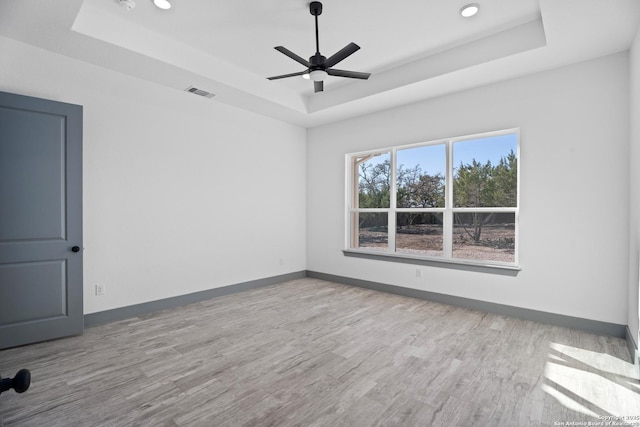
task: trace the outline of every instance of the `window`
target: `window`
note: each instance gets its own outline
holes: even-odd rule
[[[348,223],[347,250],[405,257],[455,262],[506,265],[517,265],[518,169],[519,132],[515,129],[467,137],[463,137],[347,155],[349,199],[347,210]]]

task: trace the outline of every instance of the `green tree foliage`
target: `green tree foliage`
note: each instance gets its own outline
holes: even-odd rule
[[[513,207],[517,206],[517,157],[513,150],[505,157],[501,158],[499,164],[495,167],[492,175],[496,183],[494,196],[496,205],[506,207]]]
[[[397,188],[397,208],[417,208],[444,207],[445,178],[440,174],[430,175],[422,171],[419,165],[409,169],[405,168],[404,165],[400,165],[396,174]],[[359,208],[390,208],[390,194],[391,178],[390,161],[386,160],[380,163],[374,164],[362,163],[359,167]]]
[[[364,162],[359,165],[359,189],[358,202],[360,208],[386,208],[390,207],[390,190],[391,178],[390,161],[387,159],[380,163]],[[387,227],[387,216],[379,213],[359,213],[359,228],[380,227]]]
[[[423,172],[420,166],[416,165],[412,168],[406,168],[401,164],[397,171],[397,208],[423,208],[444,207],[445,195],[445,177],[438,173],[433,175]],[[426,223],[435,219],[433,215],[428,213],[408,213],[406,212],[397,216],[397,227],[400,229],[405,226],[411,226],[417,223]]]
[[[489,207],[515,207],[517,203],[517,155],[511,150],[507,155],[501,158],[496,166],[489,161],[483,164],[474,159],[471,163],[461,164],[455,170],[453,184],[454,206],[474,208]],[[397,195],[397,208],[422,208],[445,207],[445,177],[438,173],[432,174],[422,171],[420,164],[408,169],[401,164],[396,172]],[[387,159],[381,162],[364,162],[359,165],[359,193],[358,200],[360,208],[389,208],[391,189],[391,161]],[[483,226],[490,224],[497,216],[492,213],[455,214],[457,225],[463,226],[469,236],[476,242],[480,242]],[[370,219],[360,226],[380,226],[379,222],[384,216],[372,214]],[[420,215],[410,215],[406,218],[420,218]],[[369,218],[362,214],[362,218]],[[379,218],[375,222],[372,218]]]
[[[366,162],[359,164],[359,208],[386,208],[390,207],[390,187],[391,183],[390,164],[390,160],[385,160],[381,163],[374,164]]]
[[[512,149],[507,156],[501,158],[497,165],[493,166],[489,160],[484,165],[474,159],[470,164],[461,164],[456,170],[453,183],[454,197],[454,203],[456,207],[515,207],[517,203],[517,157]],[[472,213],[467,215],[456,215],[456,222],[463,227],[469,236],[476,242],[480,241],[483,226],[492,222],[496,215],[491,213]],[[472,231],[466,226],[469,225]]]
[[[431,175],[427,173],[423,173],[419,165],[414,166],[413,168],[407,169],[401,164],[397,172],[397,208],[421,208],[444,207],[445,185],[445,178],[440,174]]]

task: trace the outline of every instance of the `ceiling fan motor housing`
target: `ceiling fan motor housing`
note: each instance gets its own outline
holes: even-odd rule
[[[324,65],[326,58],[326,57],[318,53],[315,54],[315,55],[309,58],[309,62],[313,65],[310,68],[311,71],[321,69],[319,70],[323,70],[325,69]]]

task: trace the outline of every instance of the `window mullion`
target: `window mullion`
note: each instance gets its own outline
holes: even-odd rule
[[[452,258],[453,242],[452,243],[453,235],[453,166],[452,145],[451,141],[446,141],[446,161],[445,194],[445,209],[443,217],[443,252],[444,258]]]
[[[511,213],[517,211],[517,207],[456,207],[451,210],[456,213],[462,212],[460,213],[469,212],[485,212],[490,213],[494,212],[503,213]]]
[[[397,182],[396,171],[397,173],[396,149],[391,149],[390,170],[390,208],[388,214],[388,249],[393,254],[396,250],[396,222],[397,192]]]
[[[349,202],[351,209],[359,209],[359,170],[358,172],[359,163],[356,157],[350,159],[351,177],[350,175],[351,183],[350,188],[351,198]],[[347,244],[351,247],[357,248],[359,246],[358,235],[359,232],[358,227],[357,216],[350,209],[347,220],[349,225],[348,240]]]

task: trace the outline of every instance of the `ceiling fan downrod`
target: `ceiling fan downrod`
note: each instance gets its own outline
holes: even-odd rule
[[[322,13],[322,3],[317,1],[312,1],[309,6],[311,15],[313,15],[315,19],[315,28],[316,50],[316,54],[320,55],[319,42],[318,16]]]

